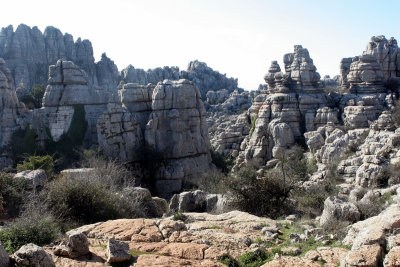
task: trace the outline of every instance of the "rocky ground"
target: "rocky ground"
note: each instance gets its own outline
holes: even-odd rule
[[[377,216],[349,225],[345,239],[340,241],[334,234],[326,234],[316,220],[297,220],[295,216],[289,216],[283,220],[275,220],[254,216],[244,212],[234,211],[217,215],[206,213],[184,213],[163,219],[121,219],[86,225],[68,232],[65,240],[58,245],[45,247],[45,251],[50,255],[55,266],[104,266],[117,263],[124,264],[119,266],[225,266],[229,258],[243,263],[248,256],[265,250],[268,256],[258,262],[265,262],[263,266],[380,266],[399,266],[400,250],[400,204],[393,204]],[[36,250],[41,251],[39,247],[22,248],[11,256],[12,260],[22,261],[28,254],[25,250]],[[43,266],[54,266],[45,263]]]

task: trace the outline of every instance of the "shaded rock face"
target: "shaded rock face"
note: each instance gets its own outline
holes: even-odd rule
[[[237,168],[250,159],[254,159],[261,165],[270,159],[279,155],[286,149],[294,145],[296,141],[302,139],[305,132],[317,129],[319,126],[324,125],[329,122],[335,124],[339,122],[338,115],[338,110],[330,108],[331,101],[325,93],[319,83],[320,77],[307,50],[298,45],[294,47],[294,53],[286,54],[284,57],[285,69],[286,73],[283,73],[277,61],[272,61],[270,68],[264,78],[268,85],[268,92],[264,94],[260,94],[254,101],[252,106],[249,110],[251,119],[253,122],[252,128],[249,135],[241,145],[241,150],[236,167]]]
[[[174,82],[168,80],[158,83],[155,89],[152,85],[144,86],[136,84],[124,84],[120,90],[121,101],[126,108],[121,108],[109,105],[107,110],[97,123],[100,145],[108,155],[122,161],[133,161],[140,160],[143,156],[140,151],[145,147],[151,151],[160,163],[155,173],[156,179],[155,186],[158,192],[167,193],[180,191],[184,183],[190,183],[200,179],[203,172],[211,167],[210,146],[204,108],[199,90],[190,81],[182,79]]]
[[[226,96],[227,90],[223,89],[215,92],[210,90],[207,94],[207,100],[205,104],[207,112],[207,121],[209,129],[209,133],[211,144],[215,151],[226,156],[237,157],[240,149],[240,145],[246,136],[249,134],[251,125],[251,120],[248,109],[252,106],[253,99],[263,92],[259,90],[253,91],[245,91],[240,89],[236,89],[230,94]]]
[[[146,85],[149,83],[157,84],[165,79],[175,80],[186,79],[191,81],[199,88],[202,99],[206,100],[206,93],[209,91],[217,91],[223,89],[227,90],[228,94],[232,92],[236,89],[238,84],[237,79],[227,78],[225,74],[222,74],[217,71],[215,71],[202,62],[196,60],[191,62],[190,62],[186,71],[180,71],[178,67],[166,67],[146,70],[140,69],[136,69],[131,65],[121,71],[120,75],[120,79],[126,83],[137,83],[141,85]]]
[[[88,81],[90,86],[101,87],[106,90],[115,92],[118,80],[118,75],[115,64],[103,54],[101,61],[97,65],[94,61],[92,43],[88,40],[74,40],[73,36],[67,33],[63,34],[59,29],[50,26],[46,28],[43,34],[37,27],[31,28],[21,23],[15,31],[11,25],[1,30],[0,35],[0,56],[5,59],[14,79],[14,86],[17,87],[23,80],[27,89],[37,84],[46,85],[48,67],[54,64],[60,59],[73,61],[85,71],[88,75]]]
[[[12,163],[9,157],[8,150],[7,148],[10,144],[11,139],[14,132],[22,127],[24,123],[23,120],[23,116],[27,112],[24,105],[18,99],[16,93],[13,88],[13,81],[11,73],[9,69],[5,66],[5,62],[1,57],[0,59],[0,128],[0,169],[11,164]]]
[[[137,117],[129,112],[124,108],[121,107],[116,104],[108,104],[107,109],[99,118],[97,122],[97,127],[99,146],[103,148],[106,151],[107,155],[113,158],[117,158],[121,161],[125,162],[128,161],[139,160],[141,156],[137,154],[137,149],[141,147],[144,141],[142,132]]]

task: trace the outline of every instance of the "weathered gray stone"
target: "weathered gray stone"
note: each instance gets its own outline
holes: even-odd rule
[[[122,241],[118,241],[113,238],[112,238],[108,240],[107,251],[107,257],[108,255],[107,262],[110,263],[115,263],[127,261],[131,258],[131,254],[129,252],[129,245],[126,243]]]
[[[29,185],[30,189],[36,190],[42,188],[45,184],[47,181],[47,176],[44,170],[40,169],[36,169],[38,170],[29,170],[20,172],[14,175],[14,179],[17,178],[23,178],[29,180]]]
[[[0,267],[9,267],[10,263],[10,258],[8,254],[3,247],[1,243],[0,244]]]
[[[324,205],[324,209],[320,219],[320,224],[322,227],[330,224],[334,224],[338,221],[343,222],[348,222],[350,223],[358,221],[360,218],[360,213],[355,205],[343,199],[336,197],[330,197],[325,200]]]
[[[65,244],[61,244],[55,247],[54,250],[54,254],[56,255],[65,256],[71,258],[76,258],[90,253],[89,248],[89,242],[87,237],[86,234],[78,231],[71,231],[67,233],[68,237],[68,239],[66,243]]]
[[[23,246],[11,256],[17,266],[32,267],[55,267],[55,265],[51,256],[42,248],[34,244],[30,243]]]

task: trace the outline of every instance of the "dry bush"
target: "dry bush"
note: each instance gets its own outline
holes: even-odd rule
[[[103,155],[99,152],[94,150],[85,150],[83,154],[83,158],[81,162],[81,166],[85,168],[93,168],[93,171],[83,175],[85,176],[89,175],[91,180],[99,180],[103,183],[107,184],[108,187],[112,189],[122,188],[130,186],[135,186],[136,180],[135,176],[131,172],[128,168],[112,159],[108,159]]]
[[[226,183],[227,175],[225,174],[221,171],[217,169],[213,169],[206,172],[205,172],[200,180],[197,185],[198,189],[199,189],[207,193],[214,194],[226,194],[228,189],[226,185]]]

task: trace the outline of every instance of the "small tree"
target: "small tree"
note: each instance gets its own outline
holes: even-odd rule
[[[42,85],[36,85],[30,89],[32,95],[35,108],[41,108],[42,106],[42,101],[45,91],[45,87]]]

